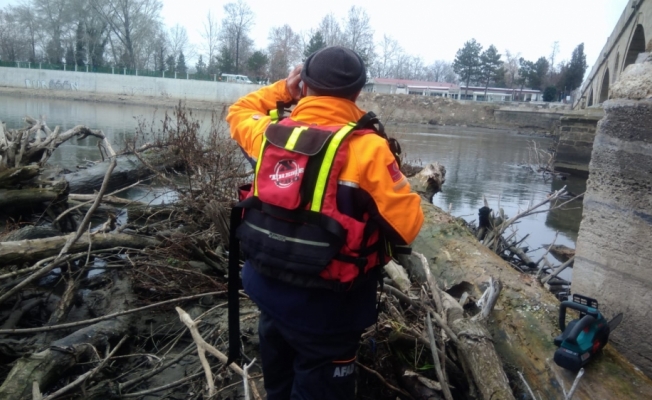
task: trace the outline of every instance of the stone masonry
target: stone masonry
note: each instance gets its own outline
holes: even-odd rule
[[[564,172],[568,172],[573,174],[587,176],[598,121],[602,118],[602,115],[567,115],[560,118],[559,135],[559,141],[555,161],[555,169]]]
[[[609,100],[604,105],[605,117],[599,122],[589,169],[590,173],[584,203],[584,211],[578,239],[572,286],[573,292],[597,298],[607,318],[611,318],[619,312],[624,312],[624,319],[621,325],[611,336],[611,341],[625,356],[648,376],[652,378],[652,341],[649,336],[652,331],[652,216],[652,59],[644,63],[631,65],[612,89]]]

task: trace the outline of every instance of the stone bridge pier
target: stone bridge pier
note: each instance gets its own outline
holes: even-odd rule
[[[624,312],[624,319],[621,325],[612,335],[610,340],[625,356],[648,376],[652,377],[652,291],[652,186],[652,56],[646,62],[630,66],[609,93],[611,99],[604,104],[605,117],[599,122],[589,167],[589,177],[584,202],[584,210],[578,238],[573,276],[572,291],[597,299],[608,320],[619,312]]]

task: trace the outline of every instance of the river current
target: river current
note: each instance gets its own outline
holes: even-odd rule
[[[585,180],[571,177],[566,180],[546,180],[523,165],[529,162],[533,142],[545,149],[553,145],[553,139],[523,135],[507,130],[445,126],[410,125],[406,126],[388,126],[388,133],[398,138],[408,161],[423,165],[436,161],[445,166],[447,173],[443,191],[433,198],[434,204],[468,221],[477,220],[477,214],[485,197],[493,210],[503,209],[508,218],[532,205],[542,201],[551,192],[565,186],[574,193],[579,194],[585,191]],[[22,127],[22,118],[27,115],[35,118],[44,117],[51,129],[58,125],[65,130],[79,124],[104,131],[117,150],[134,133],[139,121],[159,126],[167,109],[158,109],[145,105],[130,105],[8,96],[0,95],[0,119],[11,128]],[[555,233],[559,232],[556,242],[574,248],[582,212],[582,201],[574,201],[563,209],[551,210],[546,206],[543,212],[523,219],[515,225],[518,239],[530,234],[524,243],[531,251],[530,256],[537,260],[544,251],[541,247],[554,239]],[[95,138],[73,140],[60,147],[50,159],[50,163],[71,169],[85,160],[96,160],[99,156]],[[210,122],[210,111],[195,111],[193,115],[206,123]],[[570,280],[570,271],[566,271],[560,277]]]

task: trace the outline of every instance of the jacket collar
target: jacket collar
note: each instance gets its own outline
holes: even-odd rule
[[[299,101],[297,105],[293,110],[290,117],[293,120],[310,124],[323,125],[343,125],[349,122],[356,122],[366,113],[353,102],[349,100],[330,96],[307,96]]]

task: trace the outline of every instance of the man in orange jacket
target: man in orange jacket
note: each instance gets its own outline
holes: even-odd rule
[[[362,332],[377,320],[376,301],[377,279],[363,280],[351,290],[336,291],[318,287],[304,287],[260,273],[260,269],[249,260],[241,271],[245,290],[261,309],[259,328],[260,347],[267,398],[271,400],[304,399],[355,399],[355,358]],[[366,71],[363,60],[353,51],[339,46],[325,48],[310,55],[303,66],[296,67],[287,78],[243,97],[230,107],[227,121],[230,125],[231,134],[252,162],[261,156],[263,137],[273,119],[267,113],[277,108],[277,102],[298,102],[289,118],[298,124],[309,126],[343,126],[360,120],[366,113],[356,106],[355,102],[366,81]],[[397,168],[397,164],[385,138],[375,134],[352,135],[344,145],[349,152],[337,180],[337,208],[342,214],[374,225],[382,238],[396,246],[409,245],[419,232],[423,221],[419,195],[411,192],[407,180]],[[377,274],[380,268],[375,267],[373,273]]]

